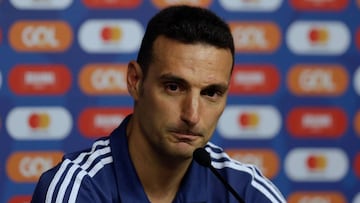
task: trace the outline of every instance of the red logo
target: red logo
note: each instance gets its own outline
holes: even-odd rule
[[[280,76],[276,68],[272,65],[236,65],[234,68],[230,86],[229,93],[232,94],[237,94],[241,95],[246,94],[272,94],[278,89],[280,82]]]
[[[11,90],[17,94],[26,95],[43,94],[56,95],[61,94],[65,94],[69,89],[71,85],[71,74],[69,70],[66,66],[62,65],[39,65],[18,65],[11,69],[9,76],[9,86]]]
[[[353,166],[354,166],[354,171],[358,178],[360,179],[360,153],[357,153],[356,157],[355,158]]]
[[[360,26],[357,30],[356,35],[356,45],[359,50],[360,50]]]
[[[327,43],[329,39],[329,31],[324,27],[314,27],[310,29],[308,34],[308,38],[310,42],[310,43],[315,44],[327,44]]]
[[[320,11],[324,10],[329,11],[338,11],[343,10],[347,7],[348,3],[348,0],[291,0],[290,3],[292,6],[293,7],[298,10],[307,11],[311,10],[312,11]]]
[[[15,196],[11,198],[8,202],[9,203],[30,203],[32,198],[32,196],[30,195],[17,195],[19,196]]]
[[[292,136],[299,137],[323,137],[334,138],[342,136],[345,132],[347,128],[347,116],[343,110],[339,108],[326,108],[318,107],[320,108],[312,107],[305,107],[303,108],[296,108],[291,111],[288,116],[287,121],[287,126],[288,130]]]
[[[117,26],[106,26],[101,29],[101,39],[105,42],[119,42],[122,37],[123,33],[121,28]]]
[[[129,8],[134,8],[138,6],[142,3],[142,0],[112,0],[108,1],[94,0],[82,0],[83,4],[88,7],[94,9],[110,9]]]
[[[47,129],[49,127],[50,123],[50,118],[49,114],[45,113],[33,113],[29,116],[28,121],[29,127],[35,130],[38,129]]]
[[[324,156],[320,154],[313,154],[309,156],[308,156],[306,160],[307,163],[306,164],[309,170],[314,172],[315,171],[324,171],[326,169],[327,165],[327,160],[326,156]]]
[[[80,132],[85,136],[91,138],[95,138],[109,135],[122,121],[124,118],[132,112],[132,108],[88,108],[81,113],[79,117],[78,124]]]
[[[258,114],[255,112],[244,112],[240,114],[238,118],[239,125],[243,128],[254,128],[258,126],[260,118]]]

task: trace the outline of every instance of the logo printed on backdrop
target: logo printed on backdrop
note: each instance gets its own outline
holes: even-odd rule
[[[271,53],[276,51],[280,45],[281,41],[281,33],[279,28],[276,23],[268,22],[259,22],[256,21],[252,22],[228,22],[234,39],[235,48],[236,52],[240,52],[263,53]]]
[[[346,52],[350,45],[351,37],[350,32],[346,25],[339,21],[294,21],[289,27],[286,34],[286,43],[290,50],[296,54],[305,55],[340,55]]]
[[[347,90],[348,82],[348,75],[344,67],[340,65],[332,64],[299,64],[292,67],[289,72],[287,78],[287,83],[290,90],[293,94],[301,96],[338,96],[342,94]]]
[[[353,202],[351,203],[360,203],[360,192],[358,192],[354,197]],[[360,2],[359,0],[358,2]],[[360,6],[360,3],[359,4]]]
[[[151,1],[154,5],[155,6],[160,9],[163,8],[174,5],[183,5],[183,4],[195,6],[204,7],[206,8],[209,7],[212,2],[212,0],[151,0]]]
[[[347,203],[346,199],[342,193],[330,191],[316,191],[318,192],[310,191],[302,191],[300,192],[295,192],[291,194],[288,198],[288,203],[337,203]]]
[[[9,199],[8,203],[30,203],[32,198],[32,196],[30,195],[19,195],[11,197],[11,199]]]
[[[104,136],[108,136],[116,127],[118,127],[125,117],[131,113],[132,113],[132,108],[125,108],[97,107],[92,108],[87,108],[82,111],[78,119],[78,126],[79,130],[83,136],[90,138],[96,138]]]
[[[343,109],[336,107],[296,107],[290,111],[287,117],[287,122],[286,126],[288,131],[292,136],[300,138],[337,138],[344,135],[346,131],[348,124],[347,116]]]
[[[245,0],[240,0],[236,1],[232,0],[220,0],[219,2],[223,8],[229,11],[255,12],[259,12],[257,11],[264,12],[271,12],[277,10],[281,5],[283,0],[271,0],[273,1],[266,0],[257,0],[253,1]]]
[[[360,110],[358,110],[355,116],[353,124],[354,124],[355,131],[360,138]]]
[[[353,165],[353,169],[356,176],[360,179],[360,152],[358,152],[355,157]]]
[[[82,0],[82,3],[87,7],[91,9],[130,9],[138,7],[142,2],[142,0],[114,0],[108,1],[90,0]]]
[[[291,6],[297,10],[306,11],[340,11],[345,9],[348,5],[348,0],[301,0],[291,0],[290,3]]]
[[[11,137],[17,140],[58,140],[63,139],[68,136],[72,128],[72,118],[69,112],[65,108],[61,107],[16,107],[10,111],[6,119],[6,126],[7,130]]]
[[[296,148],[290,151],[286,156],[284,164],[285,172],[290,179],[294,181],[301,182],[333,182],[341,180],[346,174],[349,168],[349,164],[346,153],[340,149],[336,148],[322,148]]]
[[[83,92],[90,95],[120,95],[118,94],[128,95],[127,88],[126,79],[127,69],[127,65],[123,64],[89,64],[83,67],[79,75],[79,85]]]
[[[280,164],[278,156],[273,150],[263,149],[228,149],[224,150],[229,154],[230,157],[241,162],[246,163],[253,164],[257,166],[260,170],[266,177],[271,179],[275,177],[278,173]]]
[[[360,96],[360,65],[356,70],[353,77],[353,82],[354,88],[357,94]]]
[[[62,158],[63,154],[62,152],[54,151],[19,151],[10,155],[7,161],[6,167],[6,171],[10,179],[16,182],[32,182],[32,183],[36,182],[42,173],[47,170],[59,163]]]
[[[27,64],[25,65],[17,65],[11,69],[8,77],[8,81],[10,89],[15,93],[21,95],[54,95],[65,94],[70,88],[72,79],[70,70],[64,65],[56,64]]]
[[[9,33],[9,38],[10,44],[15,51],[24,52],[62,52],[68,49],[71,45],[73,36],[71,28],[66,21],[16,21],[11,27]]]
[[[81,26],[79,30],[78,39],[80,45],[83,50],[89,53],[129,53],[137,51],[140,45],[142,36],[144,31],[142,25],[138,21],[131,19],[123,19],[119,20],[115,19],[108,20],[104,19],[94,19],[85,21]],[[90,41],[91,43],[87,43]]]
[[[261,94],[272,94],[277,91],[280,83],[280,75],[277,69],[274,65],[264,64],[266,65],[235,65],[233,72],[233,75],[231,79],[230,85],[229,94],[239,95],[248,94],[252,94],[256,95]]]
[[[61,10],[65,9],[70,6],[73,1],[74,0],[48,0],[44,1],[32,0],[10,0],[11,4],[16,8],[22,10],[50,10],[52,9],[57,10]]]
[[[219,120],[217,128],[221,136],[230,139],[270,139],[277,135],[280,129],[281,125],[281,118],[280,114],[276,108],[272,106],[242,106],[228,105],[225,109],[222,115]]]

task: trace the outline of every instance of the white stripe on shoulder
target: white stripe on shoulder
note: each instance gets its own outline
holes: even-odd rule
[[[65,159],[62,163],[59,169],[56,173],[50,184],[46,195],[46,199],[45,202],[52,202],[52,198],[56,187],[60,183],[59,181],[61,177],[65,172],[67,169],[69,164],[72,163],[75,165],[76,165],[83,161],[85,157],[86,156],[91,154],[95,152],[98,145],[99,146],[108,146],[110,142],[108,138],[107,140],[99,140],[93,143],[93,145],[91,151],[81,153],[76,159],[72,161],[68,159]],[[71,169],[70,167],[69,171]]]

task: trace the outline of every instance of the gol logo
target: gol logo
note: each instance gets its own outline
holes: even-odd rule
[[[126,9],[134,8],[138,6],[142,3],[142,0],[114,0],[108,1],[90,0],[82,0],[83,4],[88,7],[92,9],[111,9],[128,8]]]
[[[275,177],[279,170],[279,159],[277,155],[274,151],[265,149],[248,149],[244,150],[234,149],[226,149],[225,151],[228,153],[230,157],[243,163],[247,163],[256,165],[266,177],[270,178],[270,179]]]
[[[305,191],[301,191],[303,192],[296,192],[291,194],[288,198],[288,203],[336,203],[347,203],[346,199],[343,194],[342,194],[338,192],[329,192],[325,191],[321,192]]]
[[[343,110],[339,108],[333,107],[326,108],[324,107],[299,107],[292,110],[289,114],[287,118],[287,128],[291,135],[297,137],[321,137],[336,138],[342,136],[345,132],[347,128],[347,116]]]
[[[229,24],[234,40],[235,48],[237,52],[259,52],[270,53],[276,51],[280,45],[281,41],[281,33],[277,25],[273,23],[267,22],[230,22]]]
[[[79,84],[81,89],[86,93],[92,95],[107,95],[112,94],[116,95],[121,94],[127,94],[126,73],[127,69],[127,65],[117,64],[89,64],[82,69],[79,75]]]
[[[61,157],[62,159],[63,153],[61,152],[54,151],[46,152],[40,152],[30,151],[32,152],[26,151],[28,152],[22,151],[24,152],[15,152],[8,158],[7,163],[7,173],[10,179],[16,182],[37,182],[38,179],[43,172],[51,168],[61,161]]]
[[[178,5],[183,4],[195,6],[204,7],[209,7],[212,2],[212,0],[152,0],[152,3],[158,8],[162,8],[174,5]]]
[[[250,12],[248,11],[255,12],[269,12],[274,11],[279,8],[282,2],[282,0],[274,0],[270,1],[266,0],[241,0],[237,1],[231,0],[220,0],[219,2],[226,10],[231,11],[239,11]]]
[[[297,95],[302,96],[337,96],[344,93],[347,88],[348,84],[348,75],[343,66],[337,65],[325,65],[317,64],[319,65],[312,64],[314,65],[297,65],[291,68],[288,74],[287,81],[290,91]]]
[[[11,45],[15,50],[25,52],[43,52],[47,51],[52,52],[59,52],[64,51],[69,48],[72,42],[72,31],[70,27],[66,22],[60,21],[18,21],[10,28],[9,35],[9,40]]]
[[[298,181],[324,181],[322,182],[338,181],[343,178],[346,174],[349,168],[349,164],[347,155],[341,149],[335,148],[295,148],[288,153],[285,159],[284,165],[285,171],[288,176],[291,180]]]
[[[15,196],[11,198],[8,202],[9,203],[30,203],[32,198],[32,196],[30,195],[17,195],[19,196]]]
[[[348,0],[301,0],[291,0],[290,2],[291,6],[297,10],[308,11],[338,11],[343,10],[347,7],[348,3]]]
[[[360,135],[360,111],[358,111],[355,116],[354,122],[354,126],[355,130],[359,137]]]
[[[354,161],[353,168],[354,166],[354,171],[357,177],[360,178],[360,152],[358,153],[357,153],[355,158]]]
[[[29,95],[40,94],[44,95],[47,94],[51,95],[64,94],[68,91],[71,85],[71,74],[69,70],[66,66],[62,65],[42,65],[18,65],[11,69],[9,75],[9,81],[8,81],[10,89],[17,94],[24,95]]]
[[[220,135],[226,138],[231,139],[268,139],[274,137],[278,132],[280,128],[281,124],[281,117],[278,111],[274,107],[270,106],[227,106],[224,111],[224,112],[219,121],[217,129],[219,130]]]
[[[241,95],[246,94],[272,94],[278,89],[280,82],[280,76],[276,68],[272,65],[236,65],[234,68],[229,91],[230,94],[237,94]]]
[[[124,118],[132,112],[132,108],[86,108],[80,115],[78,120],[78,124],[80,132],[85,136],[90,138],[94,138],[108,135],[121,123]]]

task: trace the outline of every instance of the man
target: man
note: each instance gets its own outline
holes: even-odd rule
[[[219,118],[225,107],[231,74],[234,63],[234,47],[231,33],[227,25],[213,13],[205,9],[186,6],[175,6],[164,9],[152,18],[148,25],[142,42],[137,61],[132,61],[128,64],[127,81],[128,90],[134,101],[133,114],[128,116],[110,136],[97,140],[89,150],[65,155],[63,161],[54,168],[44,173],[41,177],[33,195],[33,202],[124,202],[128,203],[139,202],[167,203],[172,202],[180,203],[201,202],[238,202],[209,169],[193,161],[193,151],[202,146],[210,153],[213,165],[230,184],[245,202],[265,203],[270,202],[286,202],[278,191],[254,166],[239,163],[229,158],[220,148],[209,142]]]

